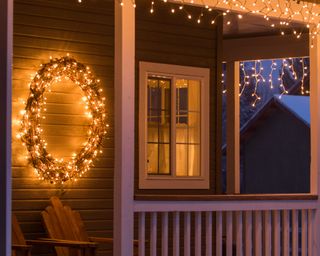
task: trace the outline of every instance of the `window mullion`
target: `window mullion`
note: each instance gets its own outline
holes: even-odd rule
[[[171,165],[171,176],[176,177],[176,79],[174,76],[171,81],[172,82],[171,87],[171,110],[170,108],[171,113],[171,117],[170,136],[170,143],[171,153],[170,157]]]

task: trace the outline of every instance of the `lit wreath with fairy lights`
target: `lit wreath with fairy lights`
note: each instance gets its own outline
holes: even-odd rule
[[[102,95],[102,90],[99,86],[99,80],[94,77],[89,68],[68,56],[57,59],[50,58],[50,62],[43,64],[37,72],[29,85],[30,89],[30,93],[26,103],[25,110],[22,111],[23,117],[21,121],[21,128],[18,136],[26,147],[30,155],[29,160],[41,180],[46,180],[54,184],[62,184],[67,181],[76,180],[89,170],[98,154],[103,152],[100,149],[107,127],[106,120],[105,99]],[[64,78],[69,79],[81,88],[84,94],[83,99],[86,105],[87,112],[87,116],[92,120],[88,132],[88,136],[87,140],[77,154],[73,155],[70,161],[59,160],[55,158],[47,151],[46,147],[47,143],[41,136],[43,130],[40,126],[40,120],[46,118],[41,114],[47,101],[43,94],[50,86],[54,82],[59,82]]]

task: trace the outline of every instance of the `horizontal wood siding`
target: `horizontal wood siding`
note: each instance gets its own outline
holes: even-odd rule
[[[15,0],[14,5],[14,45],[13,68],[13,115],[12,162],[13,196],[12,207],[20,223],[24,234],[29,239],[46,236],[41,220],[40,213],[49,203],[49,198],[54,195],[58,195],[64,203],[79,211],[84,220],[87,231],[92,236],[99,236],[112,237],[113,207],[114,140],[113,136],[114,52],[114,0],[84,1],[80,5],[77,0]],[[91,67],[95,76],[100,79],[107,101],[108,121],[110,129],[103,143],[103,154],[95,163],[95,167],[76,183],[72,184],[66,184],[63,188],[40,181],[36,178],[33,168],[26,162],[27,153],[21,142],[15,137],[19,127],[18,121],[21,117],[18,112],[24,107],[21,101],[27,99],[29,93],[28,86],[31,77],[38,69],[40,64],[48,62],[50,57],[62,57],[69,53],[79,61]],[[56,157],[70,157],[72,153],[77,151],[86,138],[86,132],[89,124],[87,119],[84,115],[84,106],[80,104],[82,95],[81,89],[71,83],[64,82],[53,86],[51,93],[47,93],[47,111],[46,118],[42,124],[44,136],[48,143],[48,151]],[[44,255],[53,253],[44,248],[34,248],[33,255]],[[98,254],[112,255],[112,246],[102,246]]]
[[[222,22],[221,15],[216,19],[216,23],[212,25],[210,20],[218,15],[218,12],[212,11],[211,15],[202,17],[201,23],[197,24],[197,20],[203,10],[200,8],[189,6],[185,6],[183,11],[179,11],[179,5],[170,4],[166,4],[159,2],[155,2],[154,13],[150,14],[150,5],[144,1],[138,1],[136,12],[136,99],[138,98],[139,76],[138,68],[140,60],[141,61],[199,67],[210,69],[210,182],[211,190],[179,190],[179,193],[190,194],[206,194],[215,192],[216,172],[218,163],[215,151],[219,146],[220,136],[216,136],[219,120],[217,113],[217,108],[220,100],[218,96],[219,88],[217,81],[217,74],[221,74],[221,68]],[[136,183],[135,187],[138,191],[138,157],[139,152],[138,141],[138,118],[139,100],[136,100]],[[139,193],[166,194],[177,193],[172,190],[149,190],[140,190]],[[187,13],[192,15],[192,20],[188,20]],[[171,8],[175,8],[175,14],[171,14]]]

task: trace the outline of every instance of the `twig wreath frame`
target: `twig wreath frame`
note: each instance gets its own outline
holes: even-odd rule
[[[88,67],[83,64],[78,62],[74,58],[67,56],[54,59],[50,58],[50,62],[42,64],[29,85],[30,91],[26,104],[25,110],[22,111],[23,116],[21,122],[21,128],[18,136],[26,147],[29,153],[29,160],[41,180],[45,180],[55,184],[62,184],[67,181],[76,180],[89,170],[98,154],[103,152],[100,150],[103,138],[107,131],[105,99],[102,95],[102,90],[99,85],[99,79],[96,79]],[[59,82],[64,78],[69,79],[81,88],[85,96],[82,98],[86,105],[87,115],[92,121],[89,127],[87,140],[82,148],[77,153],[73,155],[71,160],[67,161],[56,159],[47,151],[46,147],[47,143],[41,136],[43,131],[40,125],[40,120],[46,117],[42,115],[46,102],[44,93],[50,86],[54,82]]]

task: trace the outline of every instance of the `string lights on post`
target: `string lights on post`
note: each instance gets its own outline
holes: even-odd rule
[[[40,180],[46,180],[54,184],[62,184],[67,181],[75,181],[90,169],[93,164],[93,161],[101,151],[102,140],[107,131],[108,124],[106,122],[105,97],[102,96],[102,90],[99,85],[100,80],[95,78],[91,72],[90,68],[78,62],[73,57],[65,56],[65,57],[54,59],[50,58],[50,62],[43,64],[34,76],[29,86],[30,90],[29,96],[26,102],[25,109],[21,111],[22,116],[21,123],[21,128],[17,136],[23,143],[26,147],[29,153],[29,160],[36,172]],[[92,121],[88,130],[88,137],[82,148],[76,153],[74,153],[70,161],[66,161],[54,158],[47,150],[47,142],[41,137],[43,130],[40,124],[41,119],[46,117],[42,114],[46,109],[46,99],[44,92],[49,89],[51,84],[55,82],[60,82],[64,79],[68,79],[80,87],[85,95],[82,98],[85,104],[86,110],[86,116]]]

